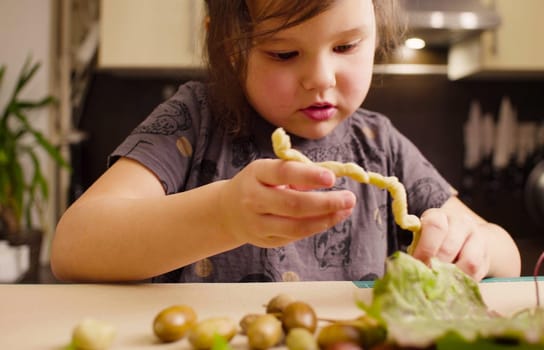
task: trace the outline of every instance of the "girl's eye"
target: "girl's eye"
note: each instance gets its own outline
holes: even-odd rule
[[[350,51],[356,48],[358,44],[358,42],[354,42],[356,43],[345,44],[343,45],[339,45],[333,48],[333,51],[337,53],[345,53]]]
[[[294,51],[290,51],[292,52],[269,52],[268,55],[274,59],[278,60],[279,61],[285,61],[295,57],[298,56],[298,52]]]

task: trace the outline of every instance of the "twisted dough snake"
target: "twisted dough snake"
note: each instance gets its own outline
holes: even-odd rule
[[[296,161],[309,164],[314,164],[332,171],[338,177],[347,176],[361,183],[373,185],[381,189],[386,189],[390,194],[392,198],[392,212],[396,223],[403,229],[413,232],[413,239],[411,244],[408,248],[408,253],[412,254],[415,247],[419,239],[421,224],[420,220],[417,216],[408,214],[407,209],[407,201],[406,192],[404,187],[395,176],[386,176],[373,172],[368,172],[353,162],[347,163],[332,161],[319,162],[315,163],[300,152],[291,148],[290,138],[282,128],[277,128],[272,135],[272,141],[274,152],[278,158],[288,161]]]

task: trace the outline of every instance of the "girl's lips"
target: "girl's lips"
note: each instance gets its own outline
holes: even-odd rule
[[[324,121],[330,119],[335,115],[336,109],[333,105],[327,104],[321,105],[313,105],[309,107],[300,110],[307,116],[307,117],[315,121]]]

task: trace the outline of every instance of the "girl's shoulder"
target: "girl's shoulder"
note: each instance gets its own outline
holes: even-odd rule
[[[189,82],[182,83],[174,94],[170,99],[179,101],[188,104],[193,104],[200,108],[204,106],[208,107],[208,88],[207,84],[201,81],[187,81]]]
[[[147,131],[150,125],[159,125],[163,126],[167,125],[172,128],[172,133],[194,129],[199,129],[203,126],[212,124],[208,100],[208,89],[205,83],[198,81],[189,81],[180,85],[174,94],[158,105],[154,109],[140,125],[139,127]]]
[[[207,92],[208,88],[206,83],[202,81],[196,80],[190,80],[180,84],[175,94],[180,96],[197,95],[207,95]]]

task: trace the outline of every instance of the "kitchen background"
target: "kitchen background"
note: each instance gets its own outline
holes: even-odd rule
[[[530,172],[544,155],[540,126],[544,121],[544,43],[534,38],[534,33],[542,32],[544,25],[537,16],[544,11],[544,1],[524,0],[523,5],[509,0],[481,1],[455,1],[457,5],[480,15],[482,27],[460,28],[446,18],[441,30],[414,19],[440,10],[444,14],[460,10],[440,8],[446,1],[404,0],[411,19],[411,33],[428,38],[428,47],[420,51],[406,50],[388,62],[378,62],[372,88],[363,106],[388,115],[399,129],[412,140],[459,192],[468,205],[485,218],[504,226],[514,237],[522,252],[523,275],[531,275],[539,254],[544,250],[544,227],[540,205],[531,198],[536,191],[525,184]],[[144,0],[51,1],[49,11],[65,25],[58,29],[56,49],[51,54],[50,71],[60,75],[52,84],[66,106],[53,114],[52,133],[58,133],[68,140],[61,148],[70,155],[73,170],[71,174],[53,171],[52,178],[57,187],[52,221],[105,170],[107,156],[155,106],[174,92],[178,85],[188,80],[204,78],[199,63],[201,1],[191,0],[156,0],[152,3]],[[48,270],[47,239],[42,253],[40,282],[55,282]],[[487,24],[493,28],[484,28],[490,7],[494,9],[491,14],[500,16],[500,24]],[[10,264],[0,248],[0,271]],[[26,254],[14,255],[20,270]],[[486,118],[492,120],[491,141],[485,144],[490,134]],[[7,0],[14,8],[21,1]],[[528,128],[530,132],[519,137],[520,131]],[[2,11],[7,6],[5,2],[0,7],[0,20]],[[498,151],[507,164],[497,158]],[[434,11],[426,11],[430,3]],[[491,154],[485,147],[493,147]]]

